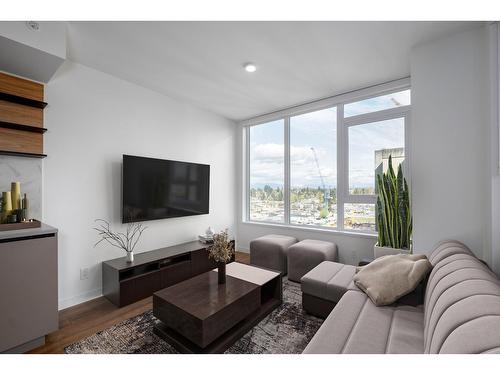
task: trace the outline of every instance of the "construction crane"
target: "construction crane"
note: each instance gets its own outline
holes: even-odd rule
[[[324,193],[324,198],[323,207],[320,212],[320,216],[325,219],[328,215],[328,209],[330,197],[330,193],[329,189],[326,189],[326,187],[323,176],[321,172],[317,154],[314,147],[310,147],[310,148],[313,153],[313,154],[318,171]]]

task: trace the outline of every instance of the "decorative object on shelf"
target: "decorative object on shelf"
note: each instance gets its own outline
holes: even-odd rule
[[[214,233],[210,226],[206,229],[206,230],[204,234],[198,236],[199,240],[203,243],[206,244],[213,243],[213,239]]]
[[[412,217],[411,213],[409,189],[406,180],[403,176],[401,164],[398,167],[398,171],[396,175],[392,166],[392,157],[389,156],[388,172],[376,175],[377,194],[376,215],[376,225],[378,233],[378,241],[374,248],[374,257],[377,258],[384,255],[400,254],[401,253],[411,254]]]
[[[11,192],[9,191],[7,192],[3,192],[2,195],[2,205],[1,218],[0,222],[3,223],[7,221],[7,217],[11,214],[12,209],[12,205]]]
[[[127,228],[125,233],[115,232],[111,230],[109,221],[101,219],[96,219],[95,221],[100,223],[98,227],[92,228],[97,231],[101,239],[95,243],[94,247],[103,241],[107,242],[113,246],[124,250],[126,253],[128,263],[133,263],[134,259],[134,255],[133,252],[145,229],[148,229],[142,223],[138,222],[127,224]]]
[[[19,208],[20,209],[17,209],[13,210],[12,214],[16,216],[16,223],[19,223],[23,221],[24,220],[23,215],[23,210]]]
[[[204,244],[209,244],[213,243],[213,237],[208,238],[204,235],[199,235],[198,237],[199,241],[203,243]]]
[[[206,229],[205,234],[205,236],[208,237],[213,237],[214,233],[211,227],[210,226]]]
[[[10,224],[27,222],[29,220],[28,213],[28,208],[29,202],[26,194],[24,194],[24,198],[21,198],[21,187],[20,182],[11,182],[11,191],[2,193],[1,206],[0,224]],[[2,228],[3,231],[8,229]],[[18,229],[24,229],[22,228],[15,228]]]
[[[12,210],[16,210],[20,208],[21,195],[21,191],[20,182],[12,182],[11,185],[11,190]]]
[[[22,215],[23,219],[22,221],[28,220],[29,216],[29,201],[27,197],[27,194],[25,193],[23,198],[21,202]]]
[[[228,230],[226,229],[219,233],[213,234],[213,245],[208,249],[209,253],[209,258],[213,259],[217,263],[218,267],[218,284],[225,284],[226,280],[226,263],[231,260],[234,253],[234,247],[232,242],[228,238]]]

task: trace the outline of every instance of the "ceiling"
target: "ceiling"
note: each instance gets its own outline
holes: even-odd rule
[[[410,72],[410,51],[414,46],[463,29],[477,27],[479,23],[465,22],[336,22],[70,22],[68,26],[68,53],[70,59],[177,99],[185,101],[233,120],[241,120],[298,104],[383,82],[408,76]],[[250,60],[258,66],[257,72],[249,74],[241,66]]]

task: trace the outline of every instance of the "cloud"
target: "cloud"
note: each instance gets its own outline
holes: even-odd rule
[[[267,144],[262,144],[254,145],[251,150],[251,159],[256,160],[263,162],[265,161],[270,162],[282,163],[284,156],[284,144],[269,143],[265,143]]]
[[[396,148],[404,146],[404,128],[402,118],[349,127],[349,185],[363,187],[374,185],[375,151],[386,148]],[[310,134],[305,132],[296,133],[296,138],[290,147],[291,167],[291,184],[296,187],[309,186],[314,187],[321,186],[321,178],[314,158],[314,154],[309,144],[314,144],[321,172],[326,186],[335,187],[337,184],[336,143],[316,136],[309,138]],[[282,185],[284,176],[284,144],[277,142],[266,142],[268,143],[253,144],[251,152],[251,169],[252,184],[265,184]],[[317,126],[311,126],[311,130],[315,130]]]
[[[251,184],[283,184],[284,169],[284,148],[282,144],[270,143],[256,145],[252,148],[251,155]],[[321,181],[318,171],[313,152],[310,147],[304,146],[291,146],[290,150],[291,164],[291,177],[293,186],[321,186]],[[321,173],[327,186],[334,187],[336,184],[336,164],[335,153],[319,147],[316,151],[320,165]]]

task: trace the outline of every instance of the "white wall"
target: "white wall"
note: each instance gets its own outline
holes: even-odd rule
[[[46,100],[49,104],[45,111],[45,126],[49,129],[45,135],[45,149],[48,156],[44,161],[44,222],[59,228],[59,308],[65,308],[101,294],[101,261],[125,255],[118,249],[105,245],[94,248],[97,237],[92,228],[96,218],[110,219],[116,228],[120,227],[121,158],[124,153],[128,154],[211,164],[210,215],[145,222],[148,228],[137,248],[137,252],[149,250],[196,239],[209,225],[218,230],[234,226],[234,154],[235,124],[225,119],[105,74],[71,62],[66,62],[46,87]],[[89,268],[89,280],[80,280],[80,270],[83,266]]]
[[[448,238],[458,239],[468,245],[479,257],[490,260],[488,233],[490,214],[489,172],[490,158],[489,132],[490,128],[489,55],[488,32],[486,26],[449,36],[417,47],[413,51],[411,59],[412,105],[411,145],[412,149],[412,187],[414,222],[414,246],[416,252],[428,252],[437,241]]]
[[[491,223],[489,227],[491,234],[491,254],[490,259],[493,270],[500,276],[500,188],[499,135],[499,74],[499,61],[498,57],[499,49],[499,34],[500,32],[498,22],[489,26],[490,35],[490,68],[491,80],[490,78],[491,108],[490,112],[491,120],[490,134],[491,156],[490,154],[491,162],[490,172],[491,180]]]

